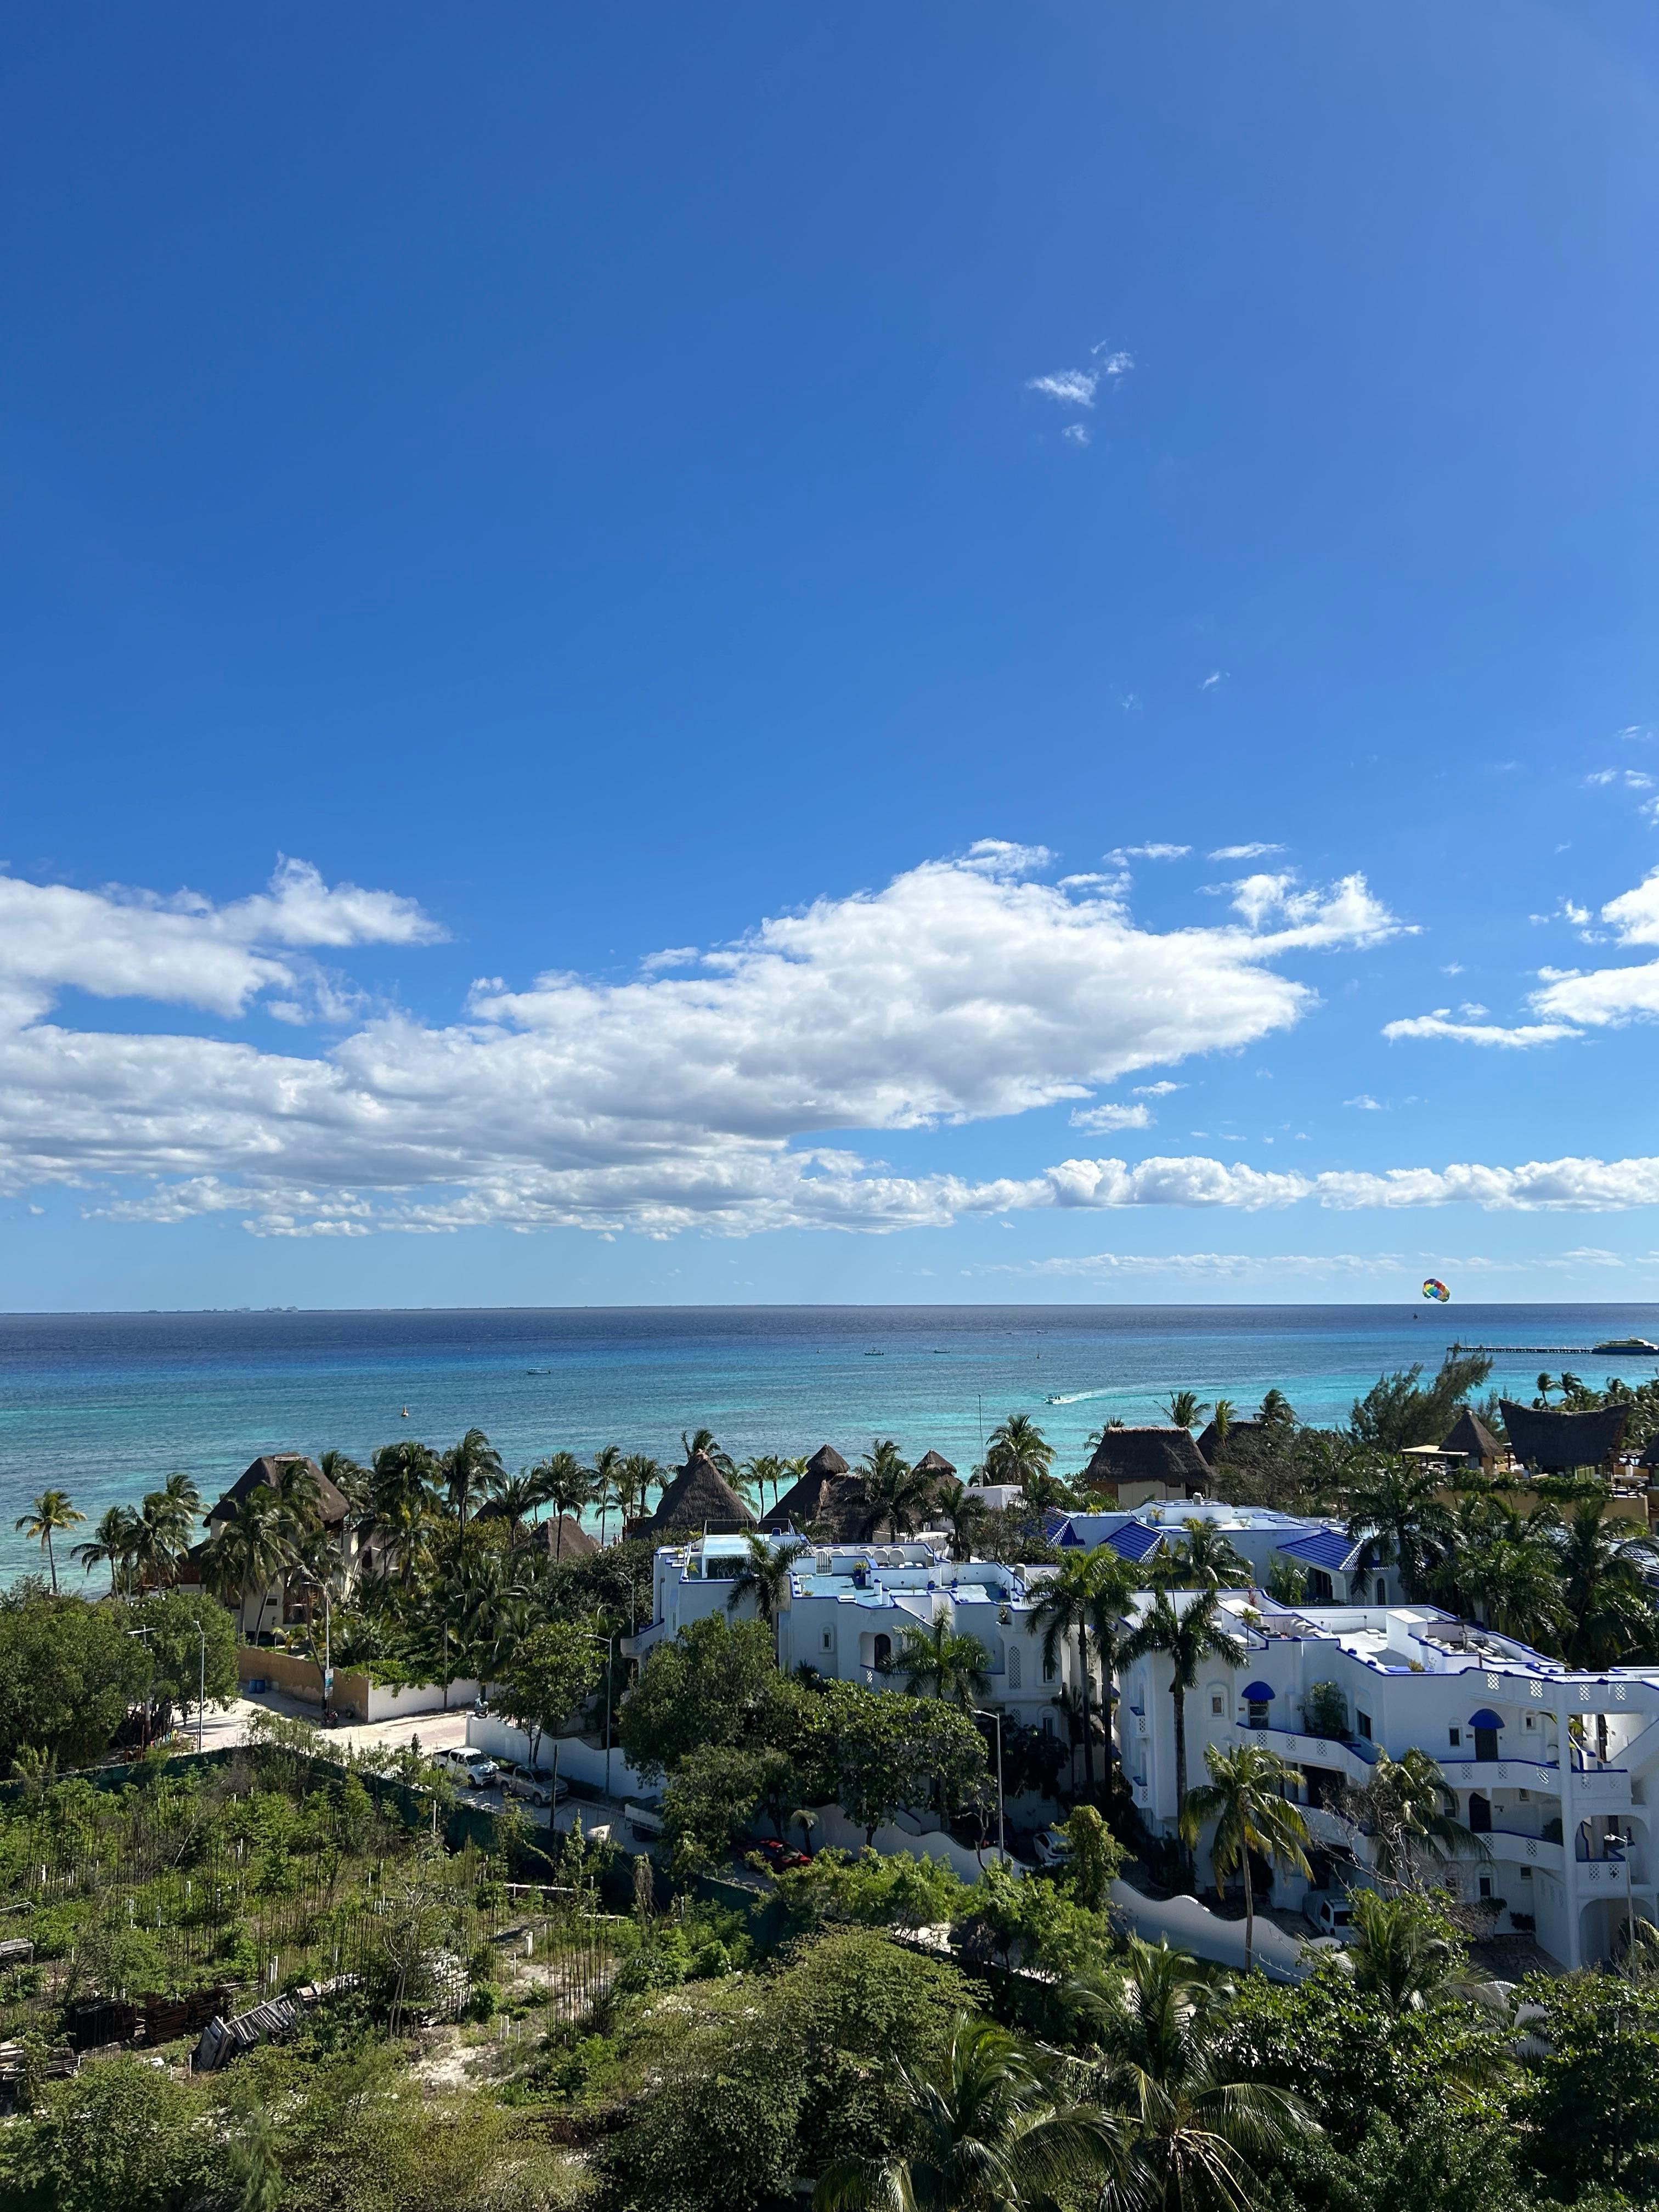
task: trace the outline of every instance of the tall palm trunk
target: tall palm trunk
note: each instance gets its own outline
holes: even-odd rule
[[[51,1579],[52,1590],[54,1596],[58,1595],[58,1588],[55,1563],[52,1529],[49,1526],[45,1532]]]
[[[1255,1917],[1252,1871],[1250,1864],[1250,1839],[1247,1826],[1244,1835],[1241,1852],[1241,1861],[1244,1893],[1245,1913],[1245,1951],[1244,1969],[1248,1977],[1253,1966],[1254,1929]]]
[[[1177,1807],[1184,1806],[1188,1792],[1188,1769],[1185,1723],[1185,1690],[1177,1675],[1172,1688]],[[1183,1839],[1178,1842],[1179,1861],[1183,1871],[1191,1874],[1190,1855]]]
[[[1096,1796],[1092,1737],[1092,1710],[1091,1698],[1091,1674],[1087,1624],[1079,1622],[1079,1642],[1080,1665],[1080,1706],[1083,1726],[1085,1790],[1088,1799],[1092,1802]]]

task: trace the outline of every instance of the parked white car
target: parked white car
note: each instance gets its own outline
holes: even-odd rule
[[[475,1789],[488,1789],[497,1780],[498,1771],[495,1763],[486,1755],[467,1747],[454,1747],[438,1750],[434,1755],[433,1763],[448,1773],[452,1779]]]
[[[1038,1865],[1048,1868],[1059,1867],[1067,1863],[1072,1856],[1069,1840],[1057,1829],[1052,1826],[1036,1833],[1032,1839],[1033,1850]]]
[[[1321,1936],[1340,1938],[1346,1935],[1352,1923],[1352,1911],[1346,1892],[1310,1889],[1305,1893],[1302,1908],[1304,1916]]]

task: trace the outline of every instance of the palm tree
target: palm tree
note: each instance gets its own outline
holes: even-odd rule
[[[143,1502],[141,1518],[146,1531],[142,1540],[143,1556],[155,1565],[157,1581],[169,1583],[176,1580],[179,1560],[187,1550],[201,1510],[201,1498],[197,1485],[186,1473],[176,1472],[169,1476],[161,1490],[147,1494]]]
[[[264,1597],[271,1584],[284,1576],[295,1560],[294,1544],[278,1494],[270,1486],[260,1484],[237,1502],[210,1537],[203,1555],[204,1583],[228,1602],[235,1600],[246,1633],[248,1595],[258,1593],[262,1614]]]
[[[1129,1601],[1127,1564],[1105,1548],[1097,1551],[1067,1554],[1055,1574],[1042,1584],[1031,1611],[1031,1631],[1042,1633],[1045,1671],[1057,1672],[1062,1645],[1076,1638],[1079,1663],[1078,1690],[1085,1761],[1085,1790],[1091,1799],[1096,1795],[1091,1717],[1094,1664],[1090,1642],[1111,1628],[1113,1619]]]
[[[562,1523],[567,1516],[579,1517],[585,1506],[592,1502],[595,1495],[595,1478],[592,1471],[583,1468],[573,1452],[560,1449],[530,1470],[538,1494],[538,1501],[552,1505],[556,1514],[554,1558],[556,1563],[562,1553]]]
[[[1411,1893],[1389,1899],[1373,1889],[1360,1887],[1349,1891],[1351,1925],[1345,1941],[1357,1990],[1381,1996],[1395,2011],[1418,2006],[1445,1986],[1463,1962],[1461,1949],[1439,1914],[1423,1899]]]
[[[605,1545],[606,1519],[613,1504],[620,1503],[617,1479],[624,1462],[624,1456],[618,1443],[604,1446],[595,1455],[592,1471],[592,1498],[599,1511],[601,1547]]]
[[[1351,1539],[1374,1538],[1378,1565],[1397,1565],[1407,1596],[1419,1599],[1427,1595],[1433,1572],[1453,1540],[1450,1516],[1435,1499],[1441,1479],[1407,1469],[1401,1461],[1388,1462],[1346,1490],[1346,1531]]]
[[[1204,1753],[1211,1780],[1187,1792],[1181,1802],[1180,1824],[1183,1841],[1192,1849],[1202,1827],[1212,1820],[1217,1824],[1210,1853],[1218,1901],[1224,1900],[1225,1877],[1236,1865],[1241,1869],[1245,1902],[1245,1972],[1253,1967],[1255,1908],[1251,1851],[1306,1877],[1311,1874],[1304,1850],[1309,1831],[1302,1812],[1283,1795],[1285,1789],[1300,1780],[1300,1770],[1267,1747],[1248,1744],[1230,1753],[1206,1744]]]
[[[904,1629],[899,1650],[888,1662],[884,1671],[904,1674],[906,1692],[911,1696],[929,1695],[967,1709],[989,1692],[988,1654],[981,1640],[970,1634],[951,1629],[948,1615],[940,1614],[927,1629],[916,1625]]]
[[[845,2155],[827,2167],[812,2197],[812,2212],[1024,2212],[1100,2193],[1102,2182],[1125,2172],[1126,2149],[1123,2125],[1111,2112],[1057,2099],[1042,2078],[1047,2072],[1007,2030],[960,2013],[944,2056],[925,2069],[895,2065],[896,2086],[907,2122],[898,2135],[907,2149],[876,2158]]]
[[[36,1496],[27,1512],[17,1518],[15,1528],[42,1545],[47,1557],[53,1595],[58,1594],[53,1540],[55,1534],[64,1533],[85,1522],[87,1516],[75,1507],[67,1492],[50,1487]]]
[[[1302,2101],[1287,2090],[1228,2077],[1225,1996],[1185,1954],[1129,1936],[1126,1973],[1106,1979],[1073,1984],[1067,1993],[1105,2055],[1099,2081],[1103,2100],[1128,2114],[1134,2175],[1139,2185],[1119,2200],[1157,2212],[1244,2212],[1259,2199],[1251,2160],[1276,2163],[1295,2139],[1322,2132]]]
[[[443,1456],[440,1465],[448,1503],[456,1512],[464,1534],[469,1514],[506,1478],[501,1456],[480,1427],[473,1426]]]
[[[71,1555],[88,1573],[96,1565],[107,1564],[111,1576],[111,1595],[117,1595],[118,1579],[124,1579],[136,1549],[136,1528],[138,1517],[129,1506],[113,1506],[106,1510],[94,1527],[93,1537],[76,1546]]]
[[[732,1580],[726,1602],[727,1613],[735,1613],[744,1600],[753,1597],[759,1619],[775,1627],[783,1596],[789,1589],[793,1564],[811,1548],[800,1541],[774,1545],[766,1537],[751,1533],[747,1535],[747,1555]]]
[[[1191,1389],[1182,1389],[1172,1393],[1161,1407],[1174,1426],[1189,1432],[1211,1408],[1208,1401],[1201,1401]]]
[[[936,1499],[936,1510],[951,1530],[951,1559],[962,1563],[972,1556],[974,1535],[987,1522],[990,1510],[982,1495],[958,1481],[941,1489]]]
[[[1237,1416],[1237,1410],[1234,1401],[1224,1397],[1216,1401],[1212,1410],[1212,1423],[1218,1447],[1224,1443]]]
[[[532,1471],[526,1468],[516,1475],[506,1477],[497,1486],[493,1497],[483,1511],[495,1517],[505,1519],[507,1524],[509,1549],[516,1549],[521,1540],[525,1523],[532,1519],[542,1500],[540,1488]]]
[[[986,1446],[986,1472],[999,1482],[1022,1486],[1030,1479],[1049,1471],[1055,1452],[1030,1416],[1012,1413],[992,1433]]]
[[[360,1516],[367,1507],[370,1478],[368,1471],[340,1448],[329,1448],[319,1455],[318,1462],[321,1474],[343,1496],[351,1516]]]
[[[892,1439],[876,1439],[860,1463],[864,1540],[871,1540],[884,1526],[896,1540],[913,1532],[932,1498],[931,1478],[915,1474]]]
[[[766,1491],[770,1486],[775,1505],[781,1496],[788,1463],[775,1455],[768,1454],[750,1457],[738,1472],[757,1497],[763,1514],[766,1511]]]
[[[1268,1389],[1261,1401],[1256,1417],[1259,1425],[1267,1427],[1287,1425],[1294,1422],[1294,1409],[1285,1393],[1275,1387]]]
[[[720,1474],[729,1481],[738,1471],[732,1455],[719,1444],[713,1431],[706,1427],[701,1427],[690,1436],[683,1431],[681,1440],[687,1461],[701,1453],[709,1458]]]
[[[1210,1586],[1189,1599],[1184,1608],[1177,1608],[1169,1590],[1158,1589],[1146,1613],[1125,1642],[1124,1663],[1153,1653],[1170,1660],[1176,1756],[1176,1796],[1177,1806],[1184,1805],[1188,1792],[1185,1705],[1187,1693],[1194,1686],[1199,1669],[1206,1658],[1215,1657],[1233,1669],[1243,1665],[1246,1650],[1243,1640],[1222,1625],[1218,1589]],[[1190,1853],[1183,1853],[1190,1870]]]
[[[623,1463],[624,1478],[634,1484],[638,1507],[642,1512],[649,1504],[650,1492],[653,1483],[665,1491],[672,1478],[649,1454],[637,1453],[627,1455]]]
[[[411,1579],[417,1550],[434,1504],[440,1462],[430,1448],[415,1439],[406,1438],[381,1448],[374,1454],[370,1496],[365,1525],[368,1534],[385,1537],[401,1559],[401,1578],[406,1587]]]
[[[1563,1534],[1559,1562],[1564,1601],[1570,1625],[1565,1638],[1565,1655],[1573,1666],[1600,1670],[1638,1651],[1651,1652],[1656,1619],[1643,1569],[1652,1565],[1656,1547],[1647,1534],[1606,1519],[1608,1501],[1604,1494],[1578,1501]]]
[[[1438,1865],[1453,1857],[1488,1857],[1488,1848],[1455,1814],[1457,1800],[1436,1761],[1420,1747],[1412,1747],[1397,1761],[1381,1751],[1362,1789],[1345,1794],[1343,1811],[1362,1826],[1370,1838],[1376,1876],[1386,1885],[1401,1888],[1419,1887],[1428,1863]]]
[[[1217,1525],[1193,1519],[1186,1522],[1184,1538],[1165,1555],[1161,1553],[1154,1561],[1153,1577],[1155,1583],[1175,1588],[1246,1587],[1254,1583],[1254,1569]]]

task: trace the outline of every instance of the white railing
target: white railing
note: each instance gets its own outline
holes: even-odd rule
[[[1462,1790],[1484,1790],[1497,1786],[1517,1787],[1558,1796],[1562,1789],[1560,1770],[1555,1764],[1512,1758],[1492,1760],[1442,1759],[1437,1762],[1449,1786]]]

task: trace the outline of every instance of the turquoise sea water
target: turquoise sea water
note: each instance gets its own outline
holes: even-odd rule
[[[89,1519],[185,1468],[210,1501],[258,1451],[341,1446],[360,1459],[400,1434],[445,1445],[473,1423],[485,1428],[513,1468],[565,1446],[585,1455],[611,1440],[670,1463],[683,1430],[708,1425],[739,1459],[765,1450],[794,1456],[829,1440],[853,1461],[876,1435],[895,1437],[910,1456],[935,1446],[966,1473],[979,1455],[982,1435],[1009,1411],[1036,1414],[1070,1470],[1082,1463],[1085,1437],[1109,1419],[1158,1419],[1158,1399],[1182,1386],[1251,1408],[1271,1385],[1284,1389],[1304,1419],[1335,1421],[1384,1369],[1437,1361],[1451,1340],[1516,1347],[1498,1360],[1493,1381],[1529,1398],[1540,1368],[1644,1379],[1656,1364],[1522,1347],[1586,1346],[1607,1336],[1659,1337],[1659,1308],[1650,1306],[1352,1306],[550,1310],[0,1316],[0,1575],[36,1562],[12,1525],[28,1498],[48,1485],[67,1488]]]

